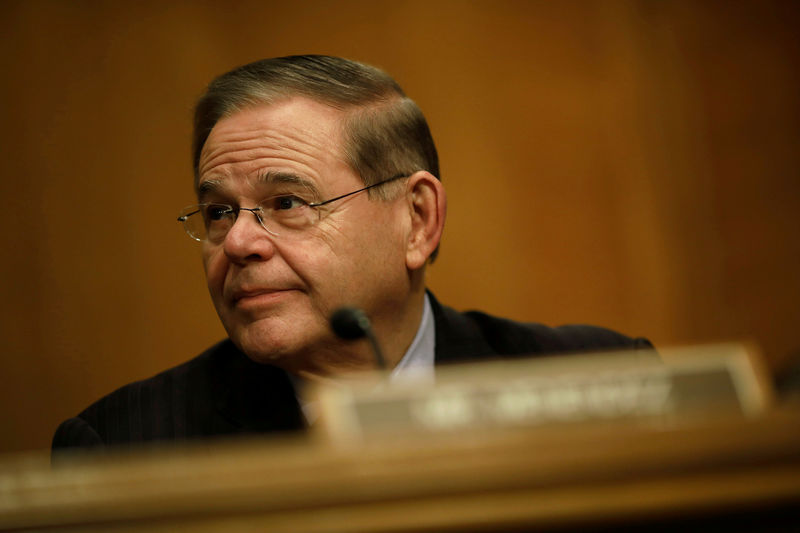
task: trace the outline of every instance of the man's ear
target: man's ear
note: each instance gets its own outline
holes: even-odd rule
[[[411,175],[407,183],[407,197],[411,218],[411,223],[406,252],[406,262],[408,270],[416,270],[424,266],[430,256],[437,247],[442,235],[446,214],[446,195],[442,182],[427,171],[420,171]]]

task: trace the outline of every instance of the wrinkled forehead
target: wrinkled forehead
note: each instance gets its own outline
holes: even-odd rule
[[[325,104],[301,97],[294,97],[278,103],[255,105],[234,112],[218,121],[207,138],[200,155],[196,188],[201,188],[204,181],[225,179],[233,174],[246,175],[257,172],[273,171],[292,172],[312,178],[318,178],[328,169],[335,171],[346,165],[343,144],[343,112]]]
[[[239,160],[259,156],[259,150],[273,149],[295,152],[300,156],[320,157],[324,155],[343,160],[343,134],[344,112],[325,104],[301,97],[293,97],[277,103],[253,105],[233,112],[219,120],[212,129],[201,150],[198,171],[199,177],[223,160]]]

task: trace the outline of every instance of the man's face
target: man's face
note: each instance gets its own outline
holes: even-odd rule
[[[366,191],[322,207],[322,220],[298,236],[272,235],[263,228],[252,213],[243,210],[222,243],[203,242],[203,258],[210,294],[223,324],[232,340],[254,360],[300,369],[321,357],[331,359],[342,353],[344,347],[328,329],[328,316],[342,305],[361,306],[374,320],[388,317],[405,303],[410,287],[405,262],[404,236],[408,228],[402,211],[408,207],[400,198],[392,201],[370,200]],[[304,98],[293,98],[280,103],[247,108],[219,121],[210,133],[200,156],[198,190],[200,203],[212,202],[251,208],[276,193],[294,192],[299,187],[305,198],[317,203],[364,187],[360,177],[343,161],[339,125],[341,112]]]

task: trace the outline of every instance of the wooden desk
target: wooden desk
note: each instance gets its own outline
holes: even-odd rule
[[[668,425],[604,424],[419,436],[338,447],[308,439],[281,439],[209,444],[90,459],[77,456],[52,471],[43,457],[5,464],[0,471],[0,526],[1,530],[36,528],[58,531],[224,531],[346,532],[551,530],[638,527],[651,532],[658,523],[667,529],[727,520],[731,530],[750,531],[747,519],[758,520],[760,530],[768,530],[770,520],[781,527],[795,519],[793,506],[800,508],[800,408],[783,408],[752,420],[731,416],[689,420]]]

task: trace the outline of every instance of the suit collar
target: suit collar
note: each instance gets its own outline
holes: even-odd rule
[[[498,354],[487,342],[477,325],[468,317],[449,307],[441,305],[432,293],[428,291],[434,317],[436,334],[435,355],[435,364],[472,361],[470,360],[490,358]]]

